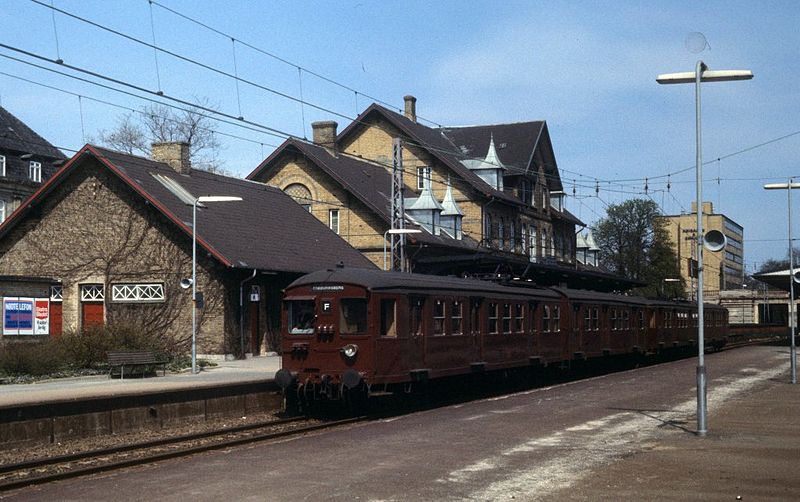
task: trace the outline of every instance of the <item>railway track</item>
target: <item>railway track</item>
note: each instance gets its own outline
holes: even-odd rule
[[[250,443],[280,439],[367,420],[368,417],[361,416],[332,421],[312,420],[304,418],[292,418],[251,424],[130,444],[11,464],[0,465],[0,492],[14,490],[19,488],[141,465]]]

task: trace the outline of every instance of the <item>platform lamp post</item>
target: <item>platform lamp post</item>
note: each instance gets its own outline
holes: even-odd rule
[[[232,196],[212,196],[201,196],[195,199],[193,203],[192,220],[192,275],[191,279],[192,293],[192,332],[191,355],[192,374],[197,374],[196,353],[196,343],[197,327],[196,323],[197,299],[196,266],[197,261],[196,256],[196,239],[197,217],[197,210],[198,204],[205,203],[241,201],[242,197]]]
[[[383,263],[384,261],[383,270],[387,270],[387,241],[389,235],[400,235],[419,234],[423,232],[418,229],[394,228],[387,230],[384,234]]]
[[[707,431],[706,372],[704,361],[704,321],[703,298],[703,272],[702,181],[701,101],[701,82],[748,80],[753,78],[752,72],[748,70],[709,70],[703,61],[698,60],[694,72],[685,72],[664,74],[658,75],[656,79],[659,84],[684,84],[695,83],[696,119],[696,188],[697,222],[697,237],[696,242],[698,263],[697,284],[698,348],[698,364],[696,373],[697,381],[697,435],[705,436]]]
[[[790,265],[789,270],[790,299],[789,308],[789,327],[790,351],[791,383],[796,385],[797,381],[797,365],[796,354],[795,331],[795,323],[796,316],[794,306],[794,283],[796,279],[795,275],[793,253],[792,222],[792,201],[791,190],[800,188],[800,183],[793,183],[792,178],[789,178],[788,183],[782,183],[768,184],[764,185],[764,189],[771,190],[782,189],[787,190],[788,198],[788,232],[789,254]]]

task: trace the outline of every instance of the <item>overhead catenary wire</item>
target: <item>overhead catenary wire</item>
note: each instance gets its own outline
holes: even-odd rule
[[[377,103],[392,109],[400,111],[400,109],[389,103],[359,91],[352,87],[335,80],[296,63],[290,61],[273,53],[242,40],[237,39],[241,45],[289,66],[294,67],[306,73],[345,90],[359,94]],[[156,1],[152,0],[152,3],[165,10],[183,19],[206,29],[223,37],[230,38],[236,38],[230,34],[217,29],[205,23]],[[442,127],[439,123],[418,115],[418,119],[439,127]]]
[[[40,0],[29,0],[39,5],[129,40],[152,48],[182,60],[234,79],[237,83],[237,89],[239,81],[278,95],[284,98],[299,102],[302,109],[306,105],[348,120],[354,120],[346,115],[289,95],[251,81],[240,78],[206,64],[157,46],[85,18],[44,3]],[[305,72],[350,90],[356,91],[350,87],[331,80],[321,75],[259,48],[243,42],[230,35],[163,5],[154,0],[148,0],[149,3],[154,4],[172,13],[212,31],[248,47],[297,68],[301,72]],[[800,134],[800,130],[717,158],[706,163],[714,162],[724,159]],[[652,180],[691,171],[695,166],[691,166],[684,169],[677,170],[666,174],[650,176]],[[642,178],[621,180],[603,180],[611,183],[630,181],[641,182]],[[563,168],[559,169],[563,172],[585,177],[584,173],[579,173]],[[441,151],[453,155],[458,155],[468,157],[459,151]],[[431,145],[419,145],[434,150],[437,149]],[[390,107],[391,105],[382,101],[371,98]],[[560,178],[552,176],[556,179],[560,182]],[[240,113],[236,118],[242,117]]]

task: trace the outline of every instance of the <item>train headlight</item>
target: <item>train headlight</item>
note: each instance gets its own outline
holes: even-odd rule
[[[353,358],[357,355],[358,351],[358,346],[355,344],[348,344],[341,349],[341,351],[345,356],[349,358]]]

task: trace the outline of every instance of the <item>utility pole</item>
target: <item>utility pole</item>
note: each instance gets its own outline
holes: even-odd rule
[[[391,199],[391,229],[404,229],[404,194],[402,148],[402,144],[400,138],[394,138],[393,143],[392,176]],[[402,234],[390,234],[391,242],[391,266],[390,270],[397,271],[404,271],[405,265],[404,247],[406,235]]]

